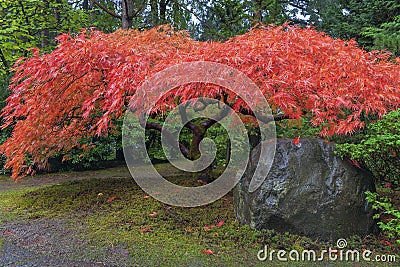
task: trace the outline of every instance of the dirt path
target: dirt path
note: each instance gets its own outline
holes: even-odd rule
[[[106,249],[98,248],[95,244],[91,244],[89,240],[84,240],[80,237],[79,232],[85,230],[85,225],[81,222],[73,223],[65,217],[60,219],[36,219],[25,221],[16,220],[0,225],[0,239],[2,243],[0,251],[0,266],[92,266],[132,266],[128,250],[120,247],[114,247]],[[94,178],[113,178],[126,177],[130,175],[126,167],[117,167],[104,170],[47,174],[34,177],[27,177],[16,184],[7,177],[0,177],[0,193],[6,191],[31,187],[51,185],[60,183],[65,181]]]
[[[1,227],[2,233],[0,236],[3,240],[2,250],[0,256],[0,266],[129,266],[131,259],[128,251],[123,248],[117,247],[113,247],[109,249],[103,249],[93,246],[89,240],[84,240],[79,237],[79,232],[85,229],[85,225],[78,223],[73,225],[65,219],[47,219],[45,220],[35,220],[27,222],[11,222]]]

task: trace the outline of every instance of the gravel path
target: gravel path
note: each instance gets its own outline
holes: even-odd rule
[[[84,230],[85,225],[81,224],[76,224],[72,225],[65,219],[47,219],[45,220],[35,220],[27,222],[12,222],[2,226],[0,238],[4,239],[0,259],[0,266],[129,266],[130,259],[128,251],[122,248],[114,247],[107,249],[102,249],[94,247],[89,240],[84,240],[79,237],[79,232]]]
[[[15,245],[11,242],[3,242],[3,247],[1,253],[0,262],[0,266],[27,266],[31,267],[36,266],[94,266],[105,266],[103,265],[98,265],[85,262],[72,261],[61,257],[51,257],[44,255],[39,254],[24,248]]]
[[[0,239],[2,243],[0,251],[0,266],[42,266],[133,266],[131,263],[133,259],[130,256],[128,251],[122,247],[98,248],[88,240],[84,240],[80,237],[79,233],[85,229],[85,225],[81,222],[77,223],[72,223],[66,218],[62,219],[46,219],[23,221],[13,221],[0,225]],[[125,177],[129,175],[127,168],[123,167],[118,167],[100,171],[76,172],[65,174],[55,174],[41,175],[41,177],[30,177],[23,179],[17,184],[10,180],[3,177],[0,180],[0,192],[8,191],[12,189],[54,184],[69,180],[86,179],[92,177],[100,178],[121,177]]]

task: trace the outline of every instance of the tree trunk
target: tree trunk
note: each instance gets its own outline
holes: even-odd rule
[[[158,9],[157,0],[150,0],[150,22],[151,26],[155,26],[158,25]]]
[[[199,145],[202,140],[204,136],[204,135],[194,133],[194,134],[193,138],[191,142],[189,155],[189,159],[194,160],[198,159],[200,156]]]
[[[201,156],[200,152],[199,147],[200,142],[202,141],[205,135],[205,131],[203,130],[204,131],[193,132],[193,136],[190,147],[190,151],[188,157],[191,160],[197,160]],[[212,177],[213,164],[210,164],[207,168],[202,171],[200,175],[194,173],[192,178],[200,180],[203,183],[207,183],[212,182],[213,178]]]
[[[47,47],[49,45],[49,41],[50,37],[49,34],[49,30],[46,26],[41,32],[41,47],[42,49]],[[43,3],[44,7],[42,12],[44,13],[42,14],[46,14],[46,10],[47,12],[50,8],[49,2],[46,0],[44,0]]]
[[[132,28],[133,22],[133,16],[134,0],[122,0],[122,29],[128,29]]]
[[[262,0],[256,0],[255,3],[255,9],[253,15],[254,23],[257,23],[262,22]]]
[[[160,10],[160,23],[162,24],[166,23],[166,15],[167,1],[163,0],[160,0],[159,8]]]
[[[88,11],[89,7],[89,0],[84,0],[82,4],[82,9]]]

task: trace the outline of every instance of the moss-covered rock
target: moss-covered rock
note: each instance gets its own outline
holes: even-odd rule
[[[375,229],[375,223],[372,218],[373,212],[365,199],[365,191],[375,191],[374,181],[371,174],[334,155],[335,145],[318,139],[301,139],[299,144],[293,144],[292,139],[283,138],[277,140],[276,152],[272,167],[263,183],[256,191],[250,193],[248,188],[257,164],[263,164],[267,159],[259,159],[261,144],[253,150],[249,164],[245,174],[234,190],[235,199],[234,204],[236,216],[241,224],[247,224],[256,229],[273,229],[283,232],[289,232],[326,240],[334,240],[357,234],[363,236],[370,233]]]

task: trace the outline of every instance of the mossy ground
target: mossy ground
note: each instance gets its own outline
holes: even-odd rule
[[[15,189],[0,192],[0,224],[15,220],[30,220],[52,218],[66,218],[72,226],[77,223],[85,225],[85,229],[76,233],[98,248],[123,247],[128,250],[132,259],[132,265],[147,266],[272,266],[289,266],[288,263],[272,262],[259,262],[256,256],[258,251],[266,245],[272,249],[298,250],[311,249],[319,251],[336,245],[295,235],[277,233],[273,231],[255,231],[246,226],[240,226],[235,218],[233,210],[231,193],[207,206],[191,208],[170,207],[146,195],[136,184],[123,167],[93,172],[51,174],[55,176],[63,175],[67,181],[69,176],[83,178],[64,182],[58,180],[54,183],[39,185],[41,177],[29,178],[38,180],[38,187],[19,187]],[[383,235],[377,236],[372,235],[362,239],[356,236],[347,239],[349,249],[368,249],[380,254],[399,254],[399,246]],[[158,165],[159,171],[165,175],[170,174],[170,180],[180,185],[199,186],[194,179],[183,176],[168,165]],[[315,263],[314,266],[338,266],[333,262]],[[290,266],[311,266],[310,262],[290,264]],[[376,263],[370,265],[364,262],[362,266],[378,266]],[[214,254],[205,254],[207,250],[211,250]],[[350,262],[348,266],[360,266]],[[393,266],[393,262],[388,264],[379,266]],[[5,180],[0,178],[0,187]],[[342,261],[339,266],[345,266]]]

